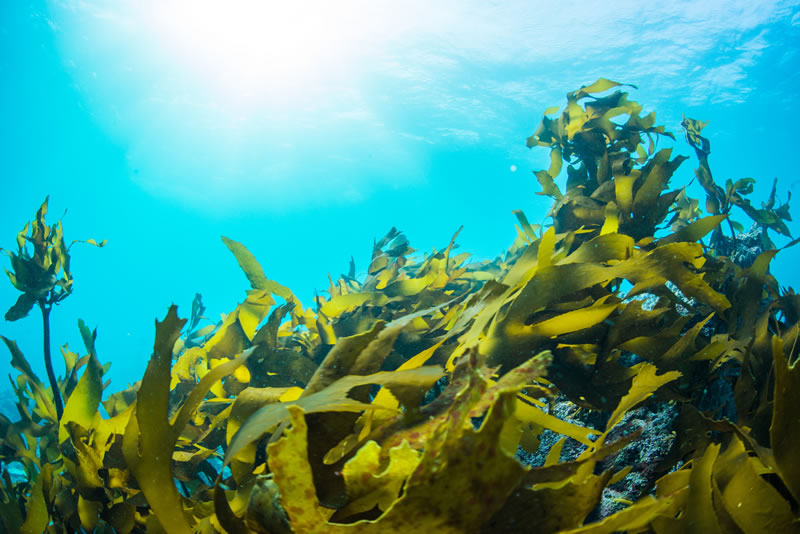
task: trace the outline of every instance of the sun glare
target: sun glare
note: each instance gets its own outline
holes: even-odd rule
[[[202,83],[226,96],[233,103],[252,105],[258,101],[265,103],[300,98],[326,84],[333,84],[347,76],[357,63],[363,46],[375,36],[375,20],[361,3],[319,2],[282,2],[250,0],[159,2],[147,5],[144,22],[154,30],[156,52],[174,63],[176,69],[188,71]]]

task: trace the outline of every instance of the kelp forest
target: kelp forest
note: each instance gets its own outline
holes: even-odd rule
[[[143,377],[130,388],[118,392],[103,378],[113,357],[95,352],[95,331],[79,322],[85,349],[80,355],[65,348],[50,355],[49,316],[73,289],[70,254],[61,223],[46,224],[47,200],[17,236],[7,275],[20,294],[5,320],[43,321],[43,355],[23,355],[14,341],[3,337],[17,375],[10,377],[18,415],[0,418],[0,523],[6,532],[349,534],[470,533],[600,534],[607,533],[800,533],[800,369],[797,365],[800,297],[770,275],[770,261],[779,253],[769,232],[789,236],[789,205],[779,201],[776,183],[766,203],[752,205],[753,178],[719,181],[710,170],[711,148],[701,121],[684,117],[682,124],[696,165],[694,177],[677,186],[671,178],[689,157],[659,146],[676,139],[624,91],[628,86],[602,78],[567,95],[566,107],[548,108],[526,145],[550,151],[550,167],[535,172],[542,194],[553,198],[546,225],[534,225],[518,210],[516,240],[494,261],[471,261],[469,253],[457,253],[457,232],[444,248],[420,255],[404,234],[394,228],[374,243],[365,275],[357,275],[355,263],[307,308],[288,287],[272,280],[244,244],[222,237],[250,284],[244,300],[217,322],[207,319],[200,294],[183,318],[173,304],[156,324],[152,354]],[[43,357],[49,374],[44,382],[28,364]],[[692,182],[705,198],[690,198],[688,184]],[[66,369],[63,377],[54,374],[54,358]]]

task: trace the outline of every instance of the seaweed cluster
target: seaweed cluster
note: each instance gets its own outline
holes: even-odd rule
[[[691,532],[718,533],[800,532],[800,423],[800,370],[796,364],[800,301],[791,289],[780,289],[768,270],[775,248],[763,252],[745,268],[703,243],[738,206],[764,228],[787,232],[788,206],[769,203],[759,211],[745,203],[749,182],[717,190],[708,168],[709,147],[696,120],[684,124],[701,161],[698,175],[709,198],[706,217],[683,188],[670,189],[670,178],[685,158],[657,148],[660,137],[673,137],[612,81],[603,79],[568,94],[565,109],[549,108],[527,145],[551,148],[551,168],[535,173],[546,195],[554,197],[551,227],[532,226],[519,211],[516,240],[501,259],[469,263],[469,254],[455,254],[457,233],[446,248],[418,257],[403,234],[394,229],[375,244],[366,277],[357,277],[354,264],[308,309],[289,289],[267,278],[258,262],[240,242],[222,238],[251,283],[245,299],[218,324],[200,328],[203,306],[198,296],[188,325],[173,306],[157,325],[153,352],[142,380],[131,389],[104,396],[103,372],[90,330],[80,323],[87,354],[80,356],[62,348],[67,374],[57,384],[66,401],[61,418],[52,407],[53,395],[40,382],[13,341],[5,340],[18,373],[15,384],[20,420],[0,417],[0,461],[21,466],[25,477],[12,478],[5,468],[0,496],[0,521],[8,532],[408,533],[528,532],[533,533]],[[677,413],[671,450],[654,470],[658,478],[615,513],[591,521],[605,489],[630,473],[623,451],[642,436],[627,423],[626,415],[654,400],[669,403]],[[722,381],[732,392],[735,414],[725,420],[698,409],[709,385]],[[578,410],[602,415],[598,429],[557,417],[553,405],[565,398]],[[536,467],[519,462],[522,452],[537,452],[544,430],[562,435]],[[583,445],[580,453],[565,461],[560,454],[568,438]],[[564,192],[555,182],[565,165],[567,180]]]
[[[17,252],[7,251],[11,261],[12,271],[5,270],[12,285],[22,293],[4,316],[7,321],[15,321],[23,319],[37,304],[41,311],[43,323],[43,353],[56,415],[59,419],[63,413],[63,401],[53,369],[50,348],[50,314],[54,305],[58,304],[71,294],[74,280],[70,270],[70,258],[69,249],[77,242],[87,243],[100,247],[105,246],[105,240],[99,243],[93,239],[85,241],[73,241],[68,247],[63,236],[63,228],[60,221],[49,227],[45,221],[48,205],[47,197],[31,223],[27,223],[17,236]],[[32,248],[32,254],[28,250],[28,242]]]

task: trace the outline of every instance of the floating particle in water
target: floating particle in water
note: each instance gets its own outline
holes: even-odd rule
[[[517,170],[517,166],[512,164],[510,167],[510,171],[512,172],[516,172]]]

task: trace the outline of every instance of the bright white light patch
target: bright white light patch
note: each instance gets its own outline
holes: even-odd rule
[[[357,43],[371,40],[374,30],[374,13],[362,3],[320,2],[278,2],[266,0],[228,0],[224,1],[192,0],[188,1],[156,2],[142,4],[142,20],[152,33],[157,51],[172,63],[173,68],[190,73],[193,78],[229,101],[223,104],[251,108],[255,105],[281,106],[318,91],[321,86],[347,77],[360,55]]]

